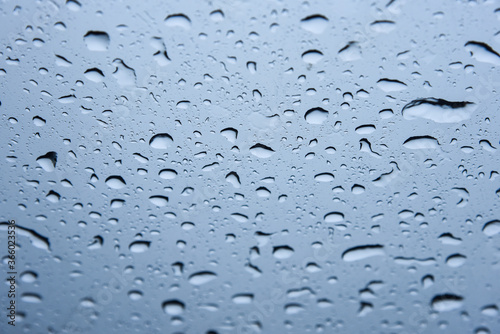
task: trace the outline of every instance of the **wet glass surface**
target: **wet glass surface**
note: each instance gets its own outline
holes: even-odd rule
[[[7,276],[7,220],[16,220],[17,312],[15,329],[2,312],[1,333],[500,333],[500,183],[499,170],[500,3],[496,1],[211,1],[4,1],[0,2],[0,122],[2,184],[0,201],[2,273]],[[6,283],[0,295],[2,309],[9,303]]]

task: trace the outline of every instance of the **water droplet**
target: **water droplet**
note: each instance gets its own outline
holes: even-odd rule
[[[226,128],[220,131],[220,133],[229,141],[233,143],[235,142],[237,138],[238,132],[236,129],[232,128]]]
[[[232,297],[232,301],[236,304],[251,304],[253,300],[254,295],[253,294],[243,293],[241,294],[237,294]]]
[[[189,30],[191,26],[191,21],[188,16],[187,16],[183,14],[173,14],[168,16],[167,16],[165,20],[165,25],[168,27],[178,27],[187,30]]]
[[[338,55],[341,60],[346,62],[358,60],[362,58],[361,47],[359,43],[352,41],[348,43],[348,44],[338,51]]]
[[[140,300],[142,298],[143,294],[141,291],[136,290],[132,290],[128,292],[128,295],[131,300],[134,301]]]
[[[245,215],[238,213],[232,213],[231,216],[233,219],[240,223],[244,223],[248,221],[248,217]]]
[[[465,101],[461,102],[451,102],[443,99],[429,98],[421,99],[414,100],[404,106],[402,112],[405,119],[410,120],[421,118],[431,120],[437,123],[457,123],[469,119],[472,112],[476,109],[476,105],[474,103]]]
[[[293,303],[285,305],[284,310],[285,308],[285,313],[291,315],[299,313],[306,310],[305,309],[301,304],[300,304]]]
[[[331,212],[327,214],[324,217],[325,222],[330,223],[338,223],[343,221],[344,219],[344,214],[340,212]]]
[[[38,276],[35,272],[31,271],[25,271],[20,275],[21,281],[27,283],[31,283],[35,282]]]
[[[268,158],[272,156],[275,152],[272,148],[269,147],[259,143],[254,145],[250,148],[250,152],[255,156],[259,158]]]
[[[411,137],[406,140],[403,144],[404,147],[410,149],[437,149],[439,146],[438,140],[430,136],[414,136],[416,137]]]
[[[109,46],[110,40],[109,36],[106,32],[100,31],[89,31],[85,34],[84,39],[85,43],[87,47],[90,51],[107,51]]]
[[[493,220],[488,222],[484,225],[482,230],[485,235],[489,236],[493,236],[499,233],[500,233],[500,220]]]
[[[378,20],[380,21],[375,21],[370,24],[371,29],[376,32],[381,33],[388,33],[394,30],[396,26],[395,22],[387,20]]]
[[[497,317],[499,314],[499,310],[497,306],[495,305],[486,305],[488,306],[484,306],[481,310],[481,313],[484,315],[492,317]]]
[[[57,153],[52,151],[41,156],[36,159],[37,162],[45,171],[50,172],[54,171],[57,163]]]
[[[307,123],[312,124],[319,125],[326,121],[329,112],[326,110],[322,108],[318,107],[319,108],[313,108],[308,110],[305,114],[304,119],[305,119]]]
[[[48,251],[50,251],[50,244],[49,239],[36,232],[35,230],[25,228],[21,226],[16,224],[16,231],[18,236],[28,237],[31,243],[34,247]],[[7,231],[8,223],[0,223],[0,231]]]
[[[220,22],[224,20],[224,14],[222,10],[215,10],[211,12],[210,15],[211,20],[215,22]]]
[[[399,80],[391,79],[383,78],[385,79],[380,79],[377,83],[378,87],[385,92],[394,92],[401,91],[407,88],[407,85]]]
[[[302,54],[302,57],[303,61],[309,64],[315,64],[319,62],[323,57],[323,53],[317,50],[308,50]]]
[[[157,149],[166,149],[173,143],[173,139],[169,134],[165,133],[159,133],[161,134],[154,135],[150,140],[149,144],[152,148]]]
[[[205,284],[214,280],[218,277],[215,273],[207,271],[202,271],[191,275],[188,280],[192,285],[197,285],[197,286]]]
[[[334,175],[330,173],[322,173],[315,175],[314,178],[317,182],[330,182],[334,180]]]
[[[446,264],[451,267],[453,267],[453,268],[462,266],[466,261],[466,257],[464,255],[458,254],[452,254],[454,255],[450,255],[446,260]]]
[[[168,197],[159,195],[156,195],[154,196],[149,197],[150,202],[157,206],[160,207],[166,206],[168,203]]]
[[[279,246],[273,247],[273,256],[278,259],[286,259],[292,256],[294,252],[293,248],[290,247],[286,245],[282,246]]]
[[[495,65],[500,65],[500,55],[487,44],[482,42],[472,41],[468,41],[465,45],[466,50],[469,51],[470,55],[478,61],[480,62],[489,63]]]
[[[124,179],[120,176],[113,175],[115,176],[111,176],[106,179],[105,182],[107,186],[113,189],[121,189],[125,187],[126,185],[126,183]]]
[[[177,172],[175,170],[171,169],[164,169],[159,172],[159,174],[160,178],[165,179],[173,179],[177,176]]]
[[[351,248],[345,251],[342,255],[342,259],[347,262],[357,261],[366,259],[372,257],[377,256],[381,256],[385,255],[382,245],[366,245],[362,246],[359,246]]]
[[[327,28],[329,19],[324,16],[319,14],[314,14],[316,15],[311,15],[306,17],[301,20],[301,28],[307,31],[311,32],[315,34],[321,34]]]
[[[41,303],[42,301],[42,299],[40,295],[33,293],[25,293],[21,295],[21,301],[28,303]]]
[[[84,72],[85,77],[89,80],[96,83],[101,82],[102,82],[105,77],[102,71],[96,68],[91,68],[93,69],[89,69]]]
[[[451,311],[462,307],[463,303],[463,297],[451,294],[441,294],[443,295],[438,295],[433,298],[431,302],[431,305],[433,309],[439,312],[442,312]]]
[[[162,303],[162,307],[165,313],[174,316],[182,314],[184,311],[185,307],[184,303],[178,300],[169,300]]]
[[[134,253],[142,253],[148,250],[150,246],[151,242],[149,241],[133,241],[129,246],[130,251]]]

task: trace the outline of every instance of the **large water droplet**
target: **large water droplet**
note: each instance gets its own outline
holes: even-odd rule
[[[466,50],[469,51],[470,55],[478,61],[488,63],[495,65],[500,65],[500,55],[487,44],[482,42],[472,41],[468,41],[465,45]]]
[[[430,136],[414,136],[416,137],[411,137],[406,140],[403,144],[404,147],[410,149],[436,149],[440,146],[439,145],[438,141],[434,138]]]
[[[331,173],[321,173],[314,176],[314,179],[319,182],[330,182],[334,180],[334,175]]]
[[[205,284],[214,280],[218,277],[215,273],[207,271],[202,271],[191,275],[188,280],[191,284],[199,286]]]
[[[105,32],[101,31],[88,31],[84,37],[84,40],[87,47],[90,51],[107,51],[110,41],[109,35]]]
[[[57,163],[57,153],[52,151],[41,156],[36,159],[37,162],[45,171],[50,172],[54,171]]]
[[[185,307],[184,303],[178,300],[169,300],[162,303],[162,307],[165,313],[174,316],[182,314],[184,311]]]
[[[340,212],[330,212],[324,216],[325,222],[330,223],[338,223],[343,221],[344,219],[344,214]]]
[[[315,34],[321,34],[327,28],[329,19],[324,16],[319,14],[314,14],[316,15],[311,15],[306,17],[301,20],[301,28],[307,31],[311,32]]]
[[[378,20],[380,21],[375,21],[370,24],[371,29],[376,32],[381,33],[388,33],[394,30],[396,26],[395,22],[387,20]]]
[[[148,250],[150,246],[151,241],[133,241],[129,246],[130,251],[134,253],[142,253]]]
[[[166,206],[168,203],[168,197],[159,195],[156,195],[154,196],[149,197],[150,202],[157,206],[160,207]]]
[[[484,225],[482,230],[485,235],[489,236],[493,236],[499,233],[500,233],[500,220],[495,220],[488,222]]]
[[[410,120],[421,118],[431,120],[437,123],[457,123],[469,119],[472,112],[476,109],[476,105],[474,103],[465,101],[456,102],[448,101],[443,99],[429,98],[421,99],[414,100],[404,106],[402,112],[405,119]]]
[[[42,299],[40,295],[33,293],[23,293],[21,296],[21,301],[28,303],[41,303],[42,301]]]
[[[444,294],[442,295],[438,295],[433,298],[431,302],[431,305],[433,309],[439,312],[451,311],[459,308],[462,307],[463,303],[463,297],[451,294]]]
[[[454,255],[450,255],[446,260],[446,264],[451,267],[459,267],[463,265],[466,261],[466,257],[464,255],[458,254],[452,254]]]
[[[289,304],[285,305],[284,310],[285,308],[285,313],[291,315],[299,313],[305,310],[305,308],[300,304],[294,303]]]
[[[173,143],[173,139],[169,134],[165,133],[159,133],[161,134],[154,135],[150,140],[149,144],[152,148],[157,149],[166,149]]]
[[[232,301],[236,304],[251,304],[254,296],[253,294],[248,294],[244,293],[242,294],[237,294],[232,297]]]
[[[177,27],[182,28],[186,30],[189,30],[191,26],[191,21],[188,16],[187,16],[183,14],[174,14],[167,16],[165,20],[165,25],[168,27]]]
[[[315,64],[319,62],[323,57],[323,53],[317,50],[308,50],[302,54],[302,58],[304,62],[311,64]]]
[[[394,92],[401,91],[407,88],[407,85],[399,80],[391,79],[383,78],[385,79],[380,79],[377,83],[378,87],[385,92]]]
[[[177,176],[177,172],[175,170],[171,169],[164,169],[159,172],[159,174],[160,178],[165,179],[173,179]]]
[[[113,175],[115,176],[113,176],[108,177],[105,181],[106,185],[111,188],[114,189],[121,189],[125,187],[126,185],[126,183],[124,179],[120,176]]]
[[[278,259],[284,259],[288,258],[292,256],[294,252],[293,248],[290,247],[286,245],[282,246],[277,246],[273,248],[273,256]]]
[[[272,156],[275,152],[273,149],[265,145],[259,143],[255,145],[250,148],[250,152],[254,155],[259,158],[268,158]]]
[[[362,260],[372,257],[385,255],[382,245],[366,245],[362,246],[358,246],[347,250],[342,254],[342,259],[347,262]]]
[[[318,107],[319,108],[314,108],[310,109],[306,112],[304,117],[307,123],[312,124],[318,125],[323,123],[327,119],[328,115],[328,111],[322,108]]]
[[[361,47],[359,43],[357,42],[352,41],[348,43],[348,44],[338,51],[338,55],[341,60],[346,62],[353,61],[357,60],[362,58]]]

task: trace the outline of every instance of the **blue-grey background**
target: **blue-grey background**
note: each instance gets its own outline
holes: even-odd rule
[[[9,327],[2,307],[1,333],[499,333],[500,274],[499,81],[500,54],[500,3],[496,1],[213,1],[15,1],[0,1],[1,221],[17,220],[18,313],[16,329]],[[6,275],[6,226],[1,223],[2,271]],[[0,295],[1,306],[8,304],[6,283]]]

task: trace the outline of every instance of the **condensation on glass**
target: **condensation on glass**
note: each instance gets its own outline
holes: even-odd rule
[[[1,217],[2,246],[8,220],[16,219],[18,238],[17,326],[10,328],[2,315],[1,333],[459,333],[500,333],[500,179],[499,175],[500,3],[493,1],[316,1],[155,1],[11,0],[0,3],[0,15]],[[6,249],[2,249],[2,273],[7,271]],[[3,308],[8,302],[5,284],[0,299]]]

